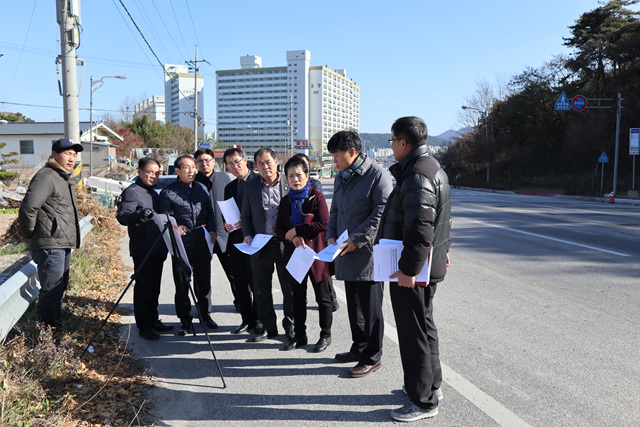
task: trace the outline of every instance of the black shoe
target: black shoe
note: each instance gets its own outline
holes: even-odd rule
[[[283,351],[287,351],[300,348],[303,346],[308,344],[308,341],[307,336],[306,336],[299,338],[295,338],[295,337],[289,340],[287,344],[282,348]]]
[[[276,332],[267,332],[267,331],[263,329],[261,333],[252,337],[249,341],[252,342],[258,342],[266,340],[268,338],[273,338],[277,336],[279,334]]]
[[[178,333],[178,335],[183,336],[193,332],[193,325],[191,320],[187,321],[185,321],[181,322]]]
[[[159,340],[160,336],[157,332],[152,329],[143,329],[139,331],[139,336],[147,340]]]
[[[339,353],[335,355],[335,359],[340,362],[347,363],[355,362],[359,362],[360,358],[360,355],[354,354],[350,352],[345,352],[347,353]]]
[[[334,312],[338,310],[340,306],[339,305],[337,298],[332,298],[332,312]]]
[[[331,343],[331,337],[327,337],[325,338],[323,337],[319,339],[319,340],[315,345],[313,349],[314,352],[317,353],[325,351],[327,348]]]
[[[261,323],[259,322],[258,321],[253,329],[254,334],[257,335],[261,334],[263,329],[264,329],[264,325]]]
[[[173,326],[171,326],[163,324],[161,320],[157,320],[154,325],[152,329],[157,332],[168,332],[174,330]]]
[[[236,329],[231,332],[233,334],[239,334],[244,333],[248,331],[248,325],[246,324],[240,324]]]
[[[215,321],[214,322],[208,314],[204,319],[206,324],[208,328],[209,329],[213,330],[218,329],[218,325]]]

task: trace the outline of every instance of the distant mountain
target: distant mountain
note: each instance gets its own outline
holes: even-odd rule
[[[465,127],[455,131],[457,130],[449,130],[440,135],[439,135],[435,138],[441,139],[447,142],[449,142],[465,133],[470,132],[473,130],[471,127]]]
[[[392,133],[360,133],[360,136],[366,148],[389,148],[388,140],[392,137]],[[438,136],[434,136],[428,135],[427,144],[431,146],[441,146],[450,142],[454,139],[458,137],[463,133],[471,131],[473,128],[463,128],[457,131],[449,130]]]

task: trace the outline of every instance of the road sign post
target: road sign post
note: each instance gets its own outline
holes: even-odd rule
[[[603,151],[601,155],[598,159],[598,163],[602,163],[601,176],[601,185],[600,194],[603,194],[603,186],[604,168],[604,164],[609,162],[609,159],[605,152]]]
[[[640,128],[630,128],[630,143],[629,154],[633,156],[632,181],[632,189],[635,190],[635,163],[636,157],[640,151]]]

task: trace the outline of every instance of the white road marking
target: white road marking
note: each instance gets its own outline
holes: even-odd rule
[[[484,225],[492,227],[499,228],[510,231],[523,234],[541,238],[567,244],[581,247],[611,254],[626,257],[631,255],[599,248],[593,246],[585,245],[569,241],[554,238],[546,236],[505,227],[497,225],[479,221],[473,221],[475,222]]]
[[[449,385],[480,410],[502,426],[517,427],[532,427],[526,422],[510,410],[477,387],[445,364],[441,362],[441,366],[443,371],[443,381]],[[392,325],[385,321],[385,336],[398,345],[398,340],[397,329]],[[343,289],[335,287],[336,294],[342,302],[346,301],[346,295]],[[346,307],[340,309],[346,310]]]

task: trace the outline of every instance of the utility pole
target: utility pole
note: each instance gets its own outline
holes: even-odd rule
[[[290,118],[289,122],[290,128],[290,136],[291,152],[291,156],[293,156],[294,145],[293,144],[293,100],[292,93],[290,93],[290,112],[289,116]]]
[[[204,59],[199,61],[197,55],[197,45],[194,46],[196,47],[195,54],[195,61],[184,61],[193,67],[194,71],[194,151],[198,151],[198,141],[197,143],[198,135],[198,125],[199,121],[198,110],[198,92],[197,88],[198,68],[198,62],[203,62],[210,63]]]
[[[78,97],[76,63],[77,59],[76,54],[76,48],[80,42],[79,30],[75,26],[80,24],[80,0],[56,0],[56,4],[57,22],[60,27],[60,37],[61,53],[55,61],[61,64],[63,74],[62,79],[62,91],[64,115],[64,135],[72,140],[76,143],[80,143],[80,135],[78,109]]]
[[[619,152],[620,125],[621,120],[622,102],[623,98],[621,93],[618,93],[617,113],[616,130],[615,145],[614,166],[613,187],[612,192],[614,197],[616,197],[617,185],[618,162]]]

